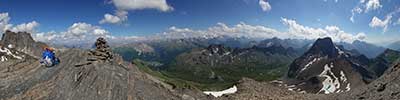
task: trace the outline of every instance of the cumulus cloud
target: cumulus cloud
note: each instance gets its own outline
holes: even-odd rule
[[[259,0],[259,4],[261,7],[263,11],[270,11],[271,9],[271,5],[269,4],[270,3],[265,0]]]
[[[18,32],[23,32],[34,33],[37,31],[35,30],[39,25],[39,23],[35,21],[31,21],[33,22],[25,23],[21,24],[16,26],[11,29],[11,31]]]
[[[170,27],[167,31],[156,35],[157,36],[149,37],[152,39],[170,39],[191,38],[206,38],[225,37],[236,37],[257,38],[273,38],[271,37],[282,35],[280,32],[274,29],[262,26],[257,26],[249,25],[245,23],[241,23],[236,25],[232,27],[230,27],[223,23],[217,23],[217,25],[209,28],[205,30],[195,30],[187,28],[178,28],[174,26]]]
[[[368,0],[370,1],[366,2],[365,7],[366,8],[365,11],[367,12],[371,10],[375,10],[382,7],[382,5],[381,5],[379,0]],[[363,2],[365,2],[364,0]]]
[[[355,35],[348,33],[345,32],[338,27],[336,26],[327,26],[324,28],[313,28],[301,25],[302,24],[298,24],[295,20],[288,19],[286,18],[282,18],[281,20],[284,25],[288,26],[288,32],[295,37],[292,38],[316,39],[317,38],[326,37],[330,37],[335,41],[350,42],[350,43],[355,40],[361,40],[365,39],[366,35],[363,33],[359,33]]]
[[[151,9],[157,9],[164,12],[168,11],[172,11],[173,9],[174,8],[169,5],[168,5],[166,0],[112,0],[112,2],[117,9],[122,10],[134,10]]]
[[[9,23],[9,22],[11,18],[7,12],[3,13],[0,13],[0,34],[4,33],[6,30],[10,30],[16,32],[23,32],[34,33],[37,31],[35,30],[39,25],[39,23],[35,21],[30,22],[28,23],[24,23],[14,26],[12,26],[14,25]]]
[[[34,35],[34,38],[39,41],[48,42],[57,42],[61,44],[66,43],[70,43],[81,42],[85,41],[86,42],[95,40],[98,37],[110,37],[110,33],[106,30],[98,26],[91,25],[91,24],[80,22],[79,22],[71,25],[66,31],[62,32],[54,32],[56,31],[38,33]]]
[[[352,9],[351,12],[352,14],[350,18],[350,21],[354,23],[354,18],[355,14],[358,14],[362,13],[363,10],[359,7],[356,7]]]
[[[117,9],[114,14],[107,13],[103,16],[105,17],[98,22],[101,24],[107,24],[105,23],[112,24],[120,24],[128,20],[128,11],[140,10],[147,9],[156,9],[163,12],[173,11],[174,8],[172,6],[168,5],[166,0],[111,0],[111,2]]]
[[[0,33],[2,33],[6,31],[7,29],[11,28],[12,25],[10,24],[9,23],[10,18],[8,13],[0,13]]]
[[[386,16],[386,19],[382,20],[375,16],[374,16],[369,24],[370,27],[374,28],[379,27],[383,28],[383,32],[386,32],[389,24],[392,17],[393,16],[388,15],[390,16]]]
[[[383,7],[383,4],[382,6],[380,0],[360,0],[360,1],[351,11],[352,14],[350,18],[349,17],[350,21],[354,23],[354,19],[356,14],[361,14],[362,12],[367,13],[370,11],[376,10]]]
[[[115,15],[109,14],[110,13],[105,14],[103,19],[98,22],[101,24],[106,24],[104,23],[114,24],[118,24],[122,23],[128,19],[128,12],[126,11],[121,10],[117,10],[115,13]]]
[[[80,37],[80,38],[84,37],[88,35],[100,36],[105,35],[109,32],[103,29],[98,26],[93,26],[93,25],[81,22],[77,22],[79,23],[74,23],[73,25],[69,27],[67,32],[65,32],[66,37],[67,36],[76,37]]]
[[[289,19],[285,18],[281,18],[281,22],[288,27],[288,31],[279,31],[275,29],[263,26],[257,25],[251,25],[244,23],[240,23],[233,26],[229,26],[223,23],[217,23],[217,25],[209,28],[205,30],[195,30],[187,28],[178,28],[174,26],[169,28],[166,32],[163,32],[151,38],[154,39],[169,39],[192,38],[205,38],[226,37],[224,36],[231,37],[235,37],[258,38],[271,38],[276,37],[284,39],[288,38],[305,39],[315,39],[323,37],[331,37],[334,41],[341,42],[352,42],[355,40],[363,40],[367,37],[365,33],[350,34],[345,32],[336,26],[327,26],[324,28],[314,28],[306,26],[299,24],[294,20]]]

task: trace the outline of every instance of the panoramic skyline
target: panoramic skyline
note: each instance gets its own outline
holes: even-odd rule
[[[268,38],[272,37],[287,38],[301,38],[312,39],[329,36],[335,41],[351,42],[355,40],[362,40],[381,45],[388,44],[395,41],[399,37],[400,27],[400,1],[392,0],[138,0],[134,1],[130,0],[92,0],[88,1],[66,0],[37,0],[33,1],[11,0],[6,1],[0,1],[0,30],[25,31],[32,33],[35,39],[42,41],[69,40],[73,41],[91,39],[91,37],[104,36],[116,39],[122,38],[127,39],[156,35],[157,34],[176,34],[171,36],[180,36],[178,34],[193,35],[204,34],[208,35],[212,34],[225,35],[259,37]]]

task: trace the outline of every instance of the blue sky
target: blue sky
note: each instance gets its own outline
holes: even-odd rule
[[[10,18],[9,24],[17,25],[34,21],[40,24],[35,29],[36,33],[54,31],[60,34],[65,31],[75,23],[85,23],[105,30],[110,34],[114,36],[144,36],[157,34],[168,30],[173,26],[181,28],[188,28],[192,30],[206,30],[210,27],[216,26],[217,23],[223,23],[232,27],[238,24],[243,23],[254,26],[262,26],[285,32],[291,27],[282,23],[282,19],[290,19],[303,26],[317,29],[320,28],[324,29],[328,26],[335,26],[346,33],[355,35],[361,32],[366,34],[366,41],[383,44],[381,42],[394,41],[399,35],[400,29],[399,12],[395,12],[400,8],[400,0],[261,0],[269,4],[268,10],[263,10],[259,0],[153,0],[157,3],[148,5],[145,0],[137,0],[142,2],[120,6],[116,3],[121,2],[128,2],[133,0],[4,0],[0,2],[0,13],[7,13]],[[100,22],[104,17],[106,13],[116,17],[123,19],[113,23],[107,22]],[[118,11],[123,11],[127,13],[119,16],[115,13]],[[351,12],[356,8],[360,8],[362,12]],[[371,24],[374,17],[378,18],[377,23]],[[391,16],[386,24],[384,20]],[[350,19],[353,14],[353,23]]]

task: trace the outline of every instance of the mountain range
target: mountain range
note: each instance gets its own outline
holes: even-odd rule
[[[329,100],[342,99],[398,99],[400,93],[397,81],[400,52],[392,49],[386,49],[372,58],[357,50],[363,48],[380,48],[380,47],[354,42],[353,49],[346,49],[346,44],[336,43],[329,38],[320,38],[313,42],[308,40],[282,39],[275,38],[256,41],[252,41],[240,39],[196,39],[198,38],[144,42],[125,45],[112,48],[114,52],[111,58],[98,57],[97,52],[101,52],[96,49],[56,48],[56,56],[60,58],[60,65],[49,67],[41,66],[39,62],[42,50],[47,44],[34,41],[29,33],[6,31],[0,42],[0,99],[55,99],[59,100],[70,99],[83,99],[87,100],[114,99],[122,100],[131,99],[155,99],[210,100],[236,100],[251,99],[308,100],[325,99]],[[201,92],[205,90],[214,91],[233,86],[236,87],[232,94],[226,94],[217,98]],[[232,41],[242,42],[236,46]],[[128,58],[133,61],[123,61]]]

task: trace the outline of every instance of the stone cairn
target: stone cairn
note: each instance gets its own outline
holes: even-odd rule
[[[90,51],[89,54],[89,55],[93,57],[88,59],[90,61],[109,61],[114,58],[113,57],[111,50],[108,44],[107,45],[107,41],[103,38],[101,37],[97,39],[95,43],[95,48],[96,46],[95,50]]]
[[[106,40],[103,38],[101,37],[97,39],[94,45],[95,45],[96,48],[94,50],[90,50],[89,54],[88,52],[89,58],[88,56],[87,60],[82,63],[76,64],[75,67],[86,66],[84,65],[89,65],[95,62],[101,62],[112,61],[113,57],[113,55],[109,45],[108,45]]]

